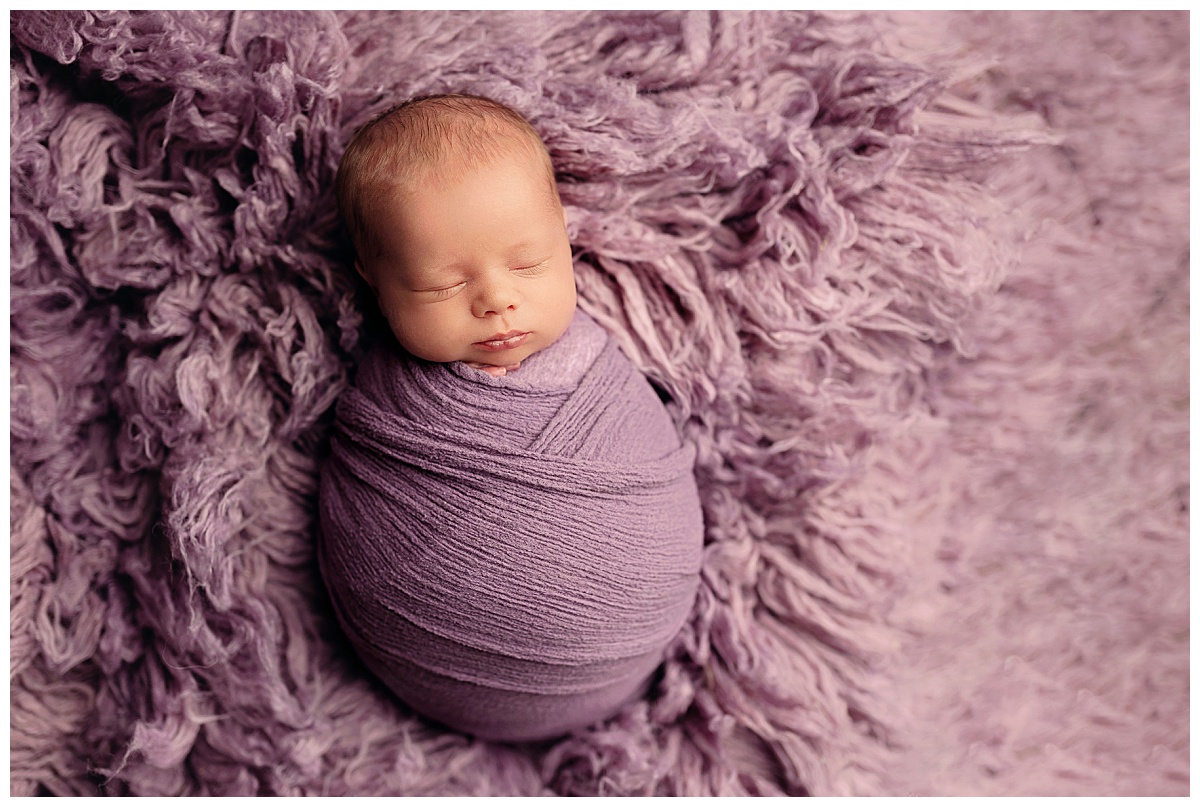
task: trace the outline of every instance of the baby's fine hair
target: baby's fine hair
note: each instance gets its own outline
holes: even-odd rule
[[[372,232],[369,211],[390,193],[401,192],[422,180],[453,181],[473,169],[524,148],[541,160],[546,172],[553,204],[560,202],[549,152],[540,137],[525,118],[506,105],[484,97],[462,94],[421,96],[392,107],[359,129],[341,157],[335,182],[335,193],[340,215],[360,260],[368,260],[378,255],[378,243]]]

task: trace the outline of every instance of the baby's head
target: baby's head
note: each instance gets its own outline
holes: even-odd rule
[[[569,325],[577,303],[570,245],[549,154],[538,135],[520,115],[499,103],[472,96],[450,95],[416,99],[392,109],[362,128],[341,157],[336,183],[337,204],[357,252],[356,268],[376,294],[379,307],[400,344],[416,357],[438,362],[464,361],[497,368],[514,365],[557,340]]]

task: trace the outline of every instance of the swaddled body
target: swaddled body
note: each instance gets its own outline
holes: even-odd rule
[[[652,389],[603,330],[579,311],[564,336],[528,359],[518,372],[496,377],[462,363],[434,363],[413,358],[389,341],[369,356],[339,407],[331,457],[322,474],[320,563],[339,619],[361,658],[387,685],[416,710],[460,730],[491,739],[522,740],[551,737],[606,717],[642,692],[664,649],[688,616],[697,585],[702,538],[701,510],[692,473],[693,451],[680,445],[673,423]]]
[[[550,737],[604,718],[639,693],[690,609],[698,579],[702,518],[692,471],[692,451],[681,446],[671,420],[649,385],[596,323],[578,311],[571,245],[549,153],[533,128],[516,112],[489,99],[455,95],[415,99],[390,110],[357,132],[340,161],[336,186],[339,209],[355,244],[357,271],[370,286],[392,333],[361,365],[355,385],[339,401],[330,459],[323,470],[320,497],[322,570],[340,621],[357,652],[388,686],[417,710],[462,731],[493,739],[520,740]]]

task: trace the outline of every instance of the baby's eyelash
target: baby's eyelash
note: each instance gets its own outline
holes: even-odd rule
[[[429,295],[436,300],[446,299],[464,287],[468,282],[464,280],[452,285],[440,288],[428,289],[421,290],[422,293]],[[536,277],[541,275],[549,269],[549,259],[534,264],[516,267],[511,270],[520,274],[525,277]]]
[[[450,286],[438,289],[432,289],[426,291],[438,298],[448,297],[466,284],[461,282]]]
[[[515,268],[513,271],[518,272],[526,276],[534,276],[539,275],[544,272],[547,268],[548,261],[542,261],[542,262],[528,266]]]

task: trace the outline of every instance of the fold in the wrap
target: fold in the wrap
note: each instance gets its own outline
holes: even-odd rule
[[[320,564],[338,619],[359,656],[383,682],[414,709],[461,731],[488,739],[523,740],[552,737],[604,718],[642,693],[665,648],[688,616],[697,587],[702,545],[702,516],[692,470],[695,451],[682,445],[669,416],[650,386],[597,323],[579,311],[565,335],[549,348],[527,359],[520,370],[497,378],[461,363],[439,364],[413,359],[390,341],[365,358],[354,385],[338,402],[331,456],[323,468],[320,495]]]

